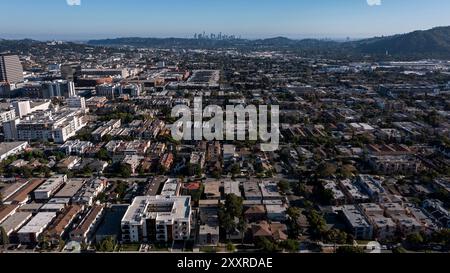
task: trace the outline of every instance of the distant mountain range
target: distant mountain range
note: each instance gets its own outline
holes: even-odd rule
[[[309,39],[299,40],[295,40],[283,37],[279,37],[267,39],[251,40],[228,40],[224,41],[174,38],[123,38],[99,40],[92,40],[87,43],[91,45],[116,46],[153,47],[170,47],[225,48],[231,47],[252,48],[281,48],[302,50],[308,52],[320,52],[324,53],[330,51],[334,53],[338,52],[341,54],[355,54],[362,55],[367,54],[380,56],[385,55],[413,58],[443,58],[450,59],[450,26],[448,27],[439,27],[423,31],[416,31],[409,33],[383,37],[378,37],[356,41],[340,42],[328,40]]]
[[[390,54],[396,56],[408,56],[413,55],[427,57],[431,58],[436,57],[441,57],[450,58],[450,27],[438,27],[429,30],[421,31],[415,31],[410,33],[385,37],[380,37],[353,42],[352,45],[360,52],[371,54]]]
[[[433,58],[450,59],[450,26],[448,27],[439,27],[428,30],[420,31],[415,31],[410,33],[352,41],[342,42],[328,40],[310,39],[296,40],[283,37],[278,37],[266,39],[250,40],[246,39],[224,40],[193,39],[179,38],[145,38],[135,37],[97,40],[90,40],[85,44],[91,46],[121,46],[159,48],[181,48],[206,49],[229,48],[239,48],[245,50],[263,50],[284,49],[301,53],[308,55],[321,55],[329,57],[340,57],[344,56],[351,57],[371,56],[375,58],[399,58],[412,59]],[[28,39],[16,41],[6,40],[0,39],[0,52],[5,51],[23,50],[31,46],[42,46],[46,44]]]

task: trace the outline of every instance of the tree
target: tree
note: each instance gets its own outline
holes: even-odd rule
[[[425,240],[424,240],[423,236],[419,233],[412,233],[414,234],[409,234],[406,238],[405,243],[410,247],[414,249],[421,249],[423,246]]]
[[[58,245],[59,251],[62,251],[64,249],[65,245],[65,241],[61,239],[60,238]]]
[[[3,196],[1,192],[0,195],[0,205],[3,205]]]
[[[337,169],[336,165],[328,163],[324,163],[326,164],[320,164],[318,167],[317,172],[319,176],[323,178],[327,178],[332,176],[336,174]]]
[[[236,175],[240,173],[241,172],[239,164],[233,164],[231,168],[231,173],[234,175]]]
[[[226,196],[225,204],[219,206],[219,221],[222,228],[229,232],[230,232],[240,227],[243,222],[243,199],[233,194],[230,194]],[[235,222],[237,218],[238,222]]]
[[[198,164],[191,164],[189,163],[187,167],[188,167],[188,174],[191,176],[195,175],[200,176],[202,175],[202,170],[200,165]]]
[[[211,175],[216,179],[220,179],[222,174],[221,173],[219,170],[214,170]]]
[[[293,240],[289,239],[280,244],[280,246],[284,248],[286,251],[294,253],[299,251],[300,245],[300,244],[297,240]]]
[[[81,250],[82,251],[86,251],[88,248],[88,246],[85,242],[81,242],[80,246]]]
[[[446,248],[450,248],[450,229],[444,229],[433,233],[431,236],[431,241],[435,243],[440,244],[446,247]]]
[[[0,226],[0,232],[1,238],[0,236],[1,241],[0,243],[4,246],[5,250],[9,244],[9,238],[4,228],[5,227]]]
[[[336,253],[343,254],[362,254],[364,253],[364,249],[360,247],[354,246],[340,246],[336,251]]]
[[[119,198],[119,199],[123,199],[126,194],[126,193],[128,189],[128,185],[127,183],[123,181],[119,181],[114,191],[114,192],[118,194]]]
[[[115,248],[115,241],[113,237],[109,236],[107,237],[101,241],[97,247],[97,250],[101,252],[114,252]]]
[[[26,178],[31,178],[33,175],[33,173],[29,167],[23,167],[22,169],[21,167],[21,172],[23,177]]]
[[[287,193],[290,189],[290,185],[288,181],[284,180],[281,180],[278,184],[278,186],[283,193]]]
[[[347,164],[343,166],[342,167],[340,171],[342,176],[346,178],[350,178],[357,170],[353,165]]]
[[[327,231],[328,230],[325,219],[323,217],[319,212],[315,210],[311,210],[307,215],[308,220],[310,224],[313,235],[319,238],[321,238]]]
[[[110,158],[108,152],[105,148],[101,148],[98,152],[96,156],[99,159],[105,161],[110,161]]]
[[[304,183],[298,182],[299,183],[295,183],[292,190],[293,190],[294,194],[298,196],[305,196],[307,192],[306,185]]]
[[[127,178],[131,177],[132,171],[131,166],[130,166],[127,164],[120,164],[119,170],[119,174],[122,176],[120,177]]]
[[[90,177],[91,175],[92,177],[93,171],[90,167],[91,166],[85,166],[81,171],[82,175]]]
[[[325,235],[325,237],[326,241],[337,244],[345,244],[350,242],[348,235],[343,231],[336,229],[330,229],[332,230],[327,231]]]
[[[49,235],[47,232],[44,232],[39,238],[39,245],[40,247],[43,251],[48,250],[51,248],[50,236]]]
[[[279,252],[279,248],[277,244],[264,237],[258,237],[255,241],[255,247],[258,248],[261,252],[265,252],[270,253]]]
[[[287,211],[287,215],[292,219],[296,221],[300,217],[301,213],[300,209],[295,207],[289,207]]]
[[[226,247],[227,251],[230,252],[235,252],[236,250],[236,246],[231,242],[229,242]]]

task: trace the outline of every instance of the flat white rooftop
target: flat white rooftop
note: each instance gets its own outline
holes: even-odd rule
[[[38,233],[42,232],[42,230],[46,228],[56,216],[57,214],[54,212],[40,212],[42,213],[38,213],[35,217],[31,219],[31,221],[19,230],[18,233],[23,233],[21,234],[28,233]]]

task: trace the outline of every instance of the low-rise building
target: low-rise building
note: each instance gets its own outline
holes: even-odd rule
[[[237,181],[228,180],[223,182],[224,192],[225,195],[233,194],[237,196],[237,197],[241,197],[240,185],[241,184]]]
[[[359,187],[349,179],[344,179],[346,180],[341,180],[339,183],[340,188],[345,195],[349,203],[361,203],[370,202],[370,197],[362,191],[363,190]]]
[[[67,155],[82,155],[91,147],[93,147],[93,144],[91,142],[87,141],[74,140],[72,141],[68,141],[63,144],[59,149]]]
[[[32,212],[17,212],[7,218],[2,223],[0,220],[0,227],[4,230],[6,234],[9,238],[10,243],[18,243],[17,232],[21,227],[25,225],[28,220],[30,220],[32,216]]]
[[[266,219],[266,209],[264,205],[254,205],[247,207],[244,211],[244,218],[249,222],[258,222]]]
[[[0,223],[10,216],[14,214],[17,210],[20,207],[17,205],[1,205],[0,208]]]
[[[168,178],[164,184],[164,185],[160,194],[162,196],[169,197],[174,196],[178,196],[180,191],[181,185],[179,180],[178,179]]]
[[[79,179],[73,178],[67,181],[67,182],[62,189],[57,192],[54,196],[56,198],[71,198],[75,196],[78,191],[82,188],[86,181],[85,179]]]
[[[1,143],[0,144],[0,161],[2,161],[6,159],[10,156],[18,154],[25,150],[25,149],[29,147],[28,142],[13,142],[9,143],[3,142]]]
[[[437,200],[425,200],[425,201],[422,206],[428,215],[429,215],[435,219],[437,223],[439,223],[442,227],[446,228],[450,228],[450,213],[446,208],[445,210],[444,205],[441,201]]]
[[[74,204],[78,204],[83,205],[92,206],[96,197],[107,188],[108,182],[106,178],[96,178],[88,181],[85,184],[75,195],[72,199],[72,203]]]
[[[345,204],[345,198],[346,200],[344,193],[339,188],[335,181],[326,180],[324,181],[322,181],[324,189],[327,190],[328,190],[332,193],[333,197],[333,201],[334,205],[341,205]]]
[[[382,156],[370,156],[368,161],[371,167],[377,172],[384,174],[405,174],[418,173],[422,168],[422,164],[418,159],[411,155],[386,155]]]
[[[265,205],[267,216],[267,218],[271,221],[277,222],[281,222],[286,221],[287,217],[286,210],[286,206],[284,205]]]
[[[394,238],[397,228],[397,226],[392,219],[384,216],[384,209],[377,204],[373,203],[365,203],[359,205],[360,209],[366,217],[374,229],[374,237],[377,239],[384,240]]]
[[[243,182],[244,195],[246,200],[262,200],[262,195],[261,190],[257,182],[251,181],[245,181],[247,182]]]
[[[48,234],[52,240],[56,241],[54,242],[59,242],[68,231],[68,229],[79,214],[83,209],[83,206],[75,205],[74,205],[67,207],[62,213],[58,215],[51,225],[48,230]]]
[[[72,170],[81,160],[81,158],[76,156],[70,156],[66,158],[65,158],[59,162],[56,166],[59,170],[64,171]]]
[[[221,198],[220,189],[221,183],[218,181],[207,181],[206,180],[205,185],[204,193],[207,199],[218,200],[222,199]]]
[[[372,200],[376,202],[380,201],[381,196],[385,193],[385,190],[382,185],[382,181],[379,179],[373,176],[369,175],[359,175],[356,180],[357,182],[361,187],[369,196]]]
[[[17,232],[19,242],[23,244],[33,244],[39,242],[40,236],[44,231],[56,217],[58,215],[54,212],[41,212],[32,218],[30,222],[28,223]]]
[[[92,208],[84,218],[81,223],[70,232],[70,240],[82,243],[87,243],[91,242],[94,235],[96,229],[100,223],[103,216],[104,206],[97,205]]]
[[[34,196],[35,200],[48,200],[63,186],[67,179],[67,175],[55,175],[47,180],[40,186],[34,191]]]
[[[339,212],[342,217],[345,221],[349,232],[353,235],[355,239],[368,240],[372,239],[373,235],[373,228],[371,224],[367,220],[362,213],[358,210],[356,206],[352,205],[345,205],[339,208]]]
[[[5,204],[24,204],[28,202],[31,198],[31,193],[45,181],[46,180],[40,179],[33,179],[29,181],[22,187],[20,189],[5,200],[4,201]]]
[[[286,198],[280,194],[280,190],[278,187],[277,183],[273,181],[263,181],[259,184],[260,190],[261,188],[261,193],[263,200],[283,200]]]
[[[211,205],[205,205],[200,204],[199,211],[199,224],[198,245],[218,245],[220,238],[220,234],[218,214],[218,203],[216,202]]]
[[[265,238],[270,240],[271,241],[284,241],[288,239],[287,230],[287,226],[283,224],[275,222],[269,223],[265,221],[263,221],[258,223],[252,224],[251,228],[252,232],[252,235],[254,239],[261,238]]]

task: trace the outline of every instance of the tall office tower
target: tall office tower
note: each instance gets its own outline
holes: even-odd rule
[[[0,82],[18,83],[24,81],[23,72],[23,68],[19,58],[17,55],[4,54],[0,54]]]
[[[68,81],[68,97],[74,97],[78,94],[76,94],[75,86],[73,81]]]
[[[78,63],[69,63],[61,65],[61,69],[60,67],[62,77],[66,80],[71,81],[76,81],[77,79],[81,74],[82,69],[80,64]]]
[[[55,97],[63,97],[67,98],[76,96],[76,93],[74,83],[70,81],[61,80],[57,80],[52,82],[47,82],[43,84],[42,97],[46,99],[49,99]]]

